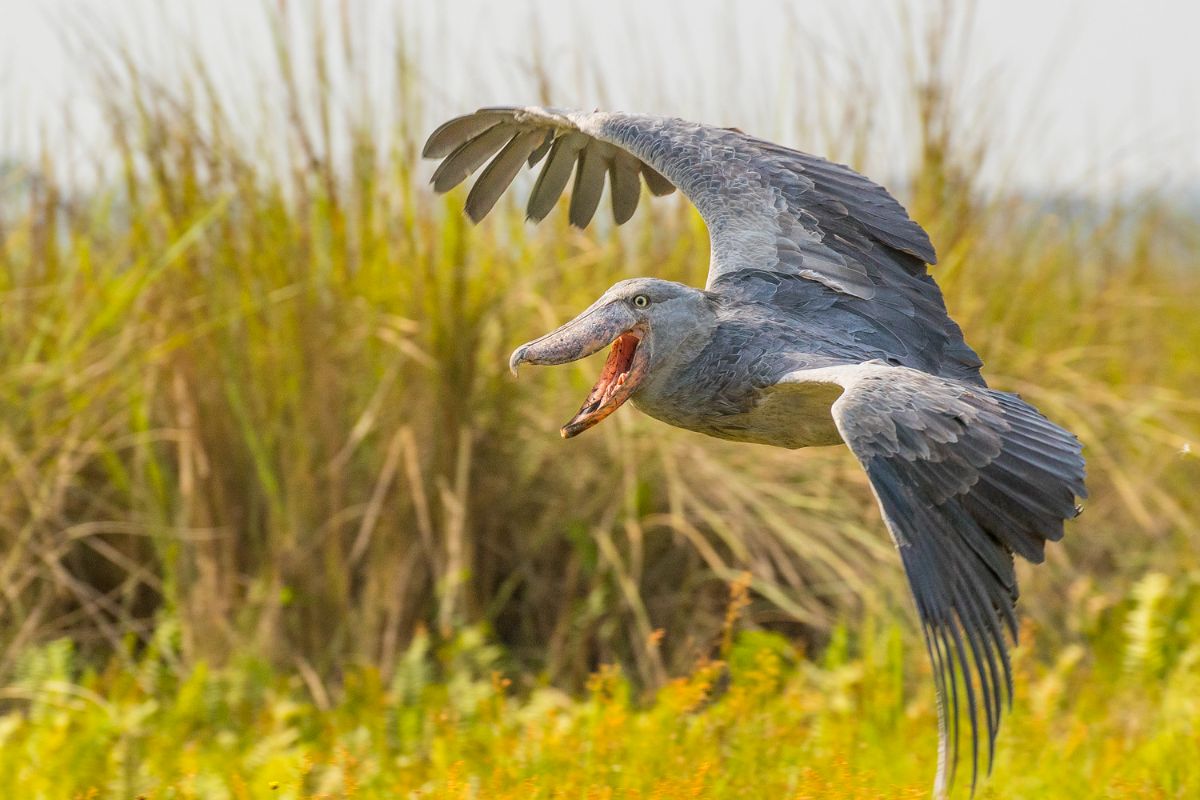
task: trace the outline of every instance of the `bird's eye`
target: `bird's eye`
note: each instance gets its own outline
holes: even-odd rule
[[[639,308],[644,308],[648,306],[650,302],[649,298],[645,295],[636,295],[633,300],[634,305]]]

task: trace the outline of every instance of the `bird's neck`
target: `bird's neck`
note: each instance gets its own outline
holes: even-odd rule
[[[697,316],[673,331],[673,335],[655,342],[654,366],[640,388],[640,393],[647,396],[659,395],[670,390],[677,381],[708,348],[717,332],[718,322],[715,315],[706,313]]]

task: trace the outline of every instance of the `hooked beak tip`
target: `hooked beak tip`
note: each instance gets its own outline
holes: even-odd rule
[[[519,366],[523,362],[527,347],[523,345],[515,350],[510,357],[509,362],[509,368],[514,378],[518,377]]]

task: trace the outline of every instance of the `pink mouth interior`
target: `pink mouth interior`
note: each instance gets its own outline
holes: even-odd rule
[[[585,407],[590,409],[588,413],[593,413],[611,400],[613,396],[624,384],[628,378],[640,338],[633,333],[625,333],[615,340],[602,372],[588,397],[588,402]]]
[[[627,332],[615,339],[601,374],[576,416],[562,428],[563,437],[574,436],[601,421],[628,399],[641,376],[641,366],[635,366],[635,358],[641,339],[639,333]]]

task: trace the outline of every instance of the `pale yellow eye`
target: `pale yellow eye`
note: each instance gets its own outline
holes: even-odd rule
[[[635,306],[639,308],[644,308],[648,306],[650,301],[648,297],[644,295],[637,295],[633,301]]]

